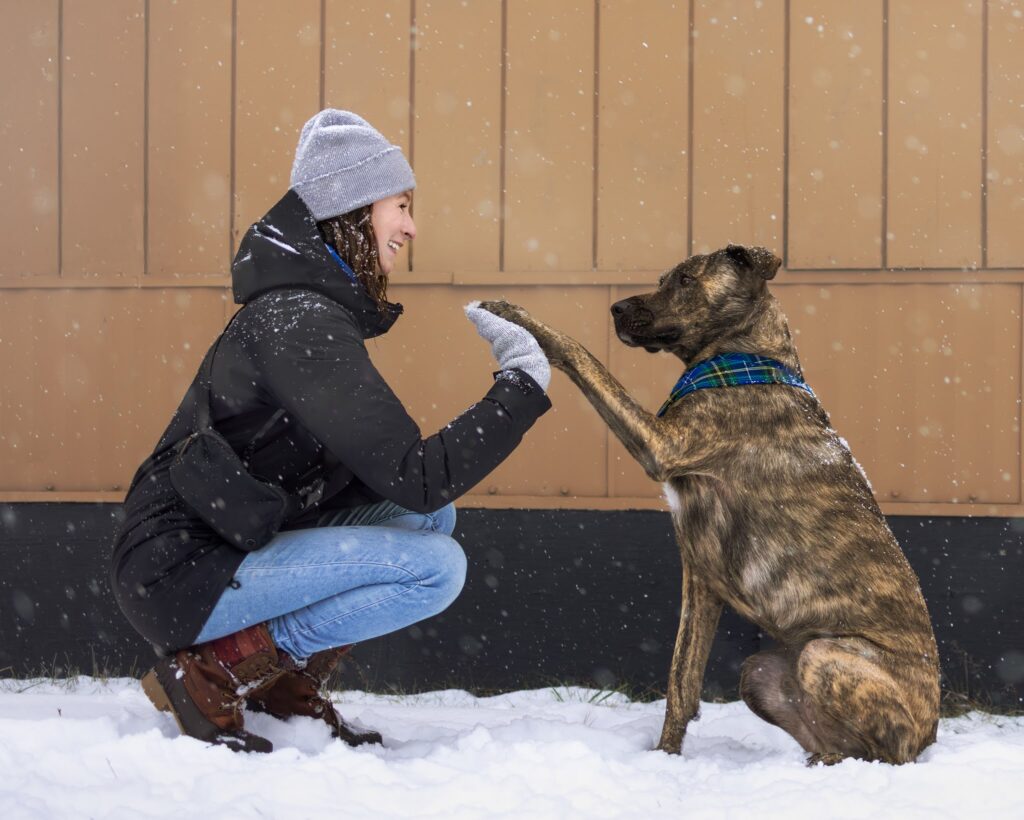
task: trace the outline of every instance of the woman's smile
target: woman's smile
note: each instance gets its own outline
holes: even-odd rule
[[[406,242],[412,240],[416,234],[416,228],[411,213],[412,191],[407,191],[400,194],[382,199],[373,204],[371,212],[371,222],[374,234],[377,239],[379,264],[381,273],[388,276],[393,268],[397,255]]]

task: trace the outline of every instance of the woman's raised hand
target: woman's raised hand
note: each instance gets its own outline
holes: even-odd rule
[[[491,344],[493,354],[501,370],[519,369],[526,373],[546,392],[550,381],[551,372],[548,360],[535,339],[528,331],[480,307],[478,302],[470,302],[464,309],[467,316],[475,325],[480,336]]]

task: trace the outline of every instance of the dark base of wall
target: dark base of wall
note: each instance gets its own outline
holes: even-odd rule
[[[462,510],[455,534],[470,558],[466,590],[449,610],[434,619],[360,646],[346,674],[347,683],[364,688],[409,691],[453,687],[493,691],[562,684],[628,688],[632,693],[663,692],[679,617],[680,567],[668,514],[654,511]],[[153,662],[152,650],[127,625],[108,590],[107,563],[119,508],[118,504],[0,504],[0,675],[139,674]],[[947,689],[1002,707],[1024,705],[1024,616],[1019,589],[1024,573],[1024,520],[896,517],[888,520],[919,576],[934,621]],[[735,698],[741,661],[762,646],[759,630],[727,611],[719,628],[705,680],[705,696]]]

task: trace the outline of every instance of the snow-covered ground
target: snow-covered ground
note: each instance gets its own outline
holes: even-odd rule
[[[660,730],[665,702],[634,703],[619,695],[576,689],[525,691],[484,699],[455,690],[403,697],[348,693],[336,697],[345,717],[382,731],[386,745],[353,749],[330,739],[325,726],[305,718],[284,723],[262,715],[248,715],[248,727],[272,740],[277,750],[271,755],[240,755],[181,737],[171,717],[153,710],[135,681],[122,679],[104,683],[83,677],[73,684],[0,680],[0,818],[273,817],[277,818],[480,817],[553,818],[651,817],[910,818],[970,817],[993,818],[1024,817],[1024,719],[976,714],[942,721],[938,741],[914,764],[900,767],[851,760],[830,768],[806,768],[802,751],[786,734],[754,717],[742,703],[705,704],[701,719],[691,725],[681,757],[651,751]]]

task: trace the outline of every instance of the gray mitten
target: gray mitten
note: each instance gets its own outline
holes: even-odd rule
[[[519,369],[526,373],[546,392],[550,381],[551,372],[548,360],[534,337],[527,330],[492,313],[479,307],[479,302],[472,302],[463,308],[467,316],[475,325],[480,336],[491,344],[493,354],[501,370]]]

